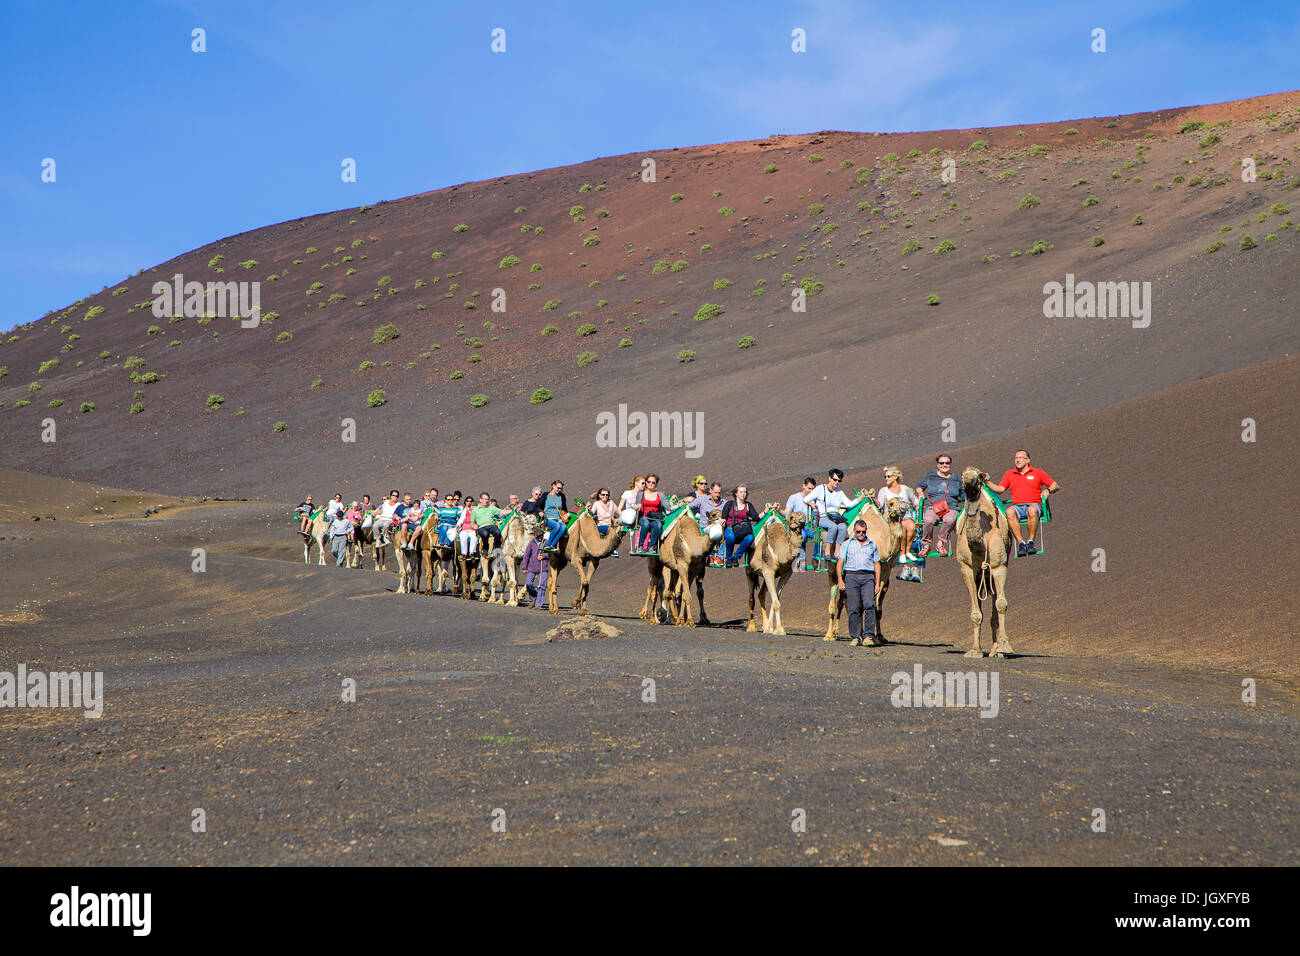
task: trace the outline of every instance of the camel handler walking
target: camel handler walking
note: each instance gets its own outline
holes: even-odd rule
[[[329,529],[332,550],[336,558],[336,566],[340,567],[344,565],[347,553],[347,545],[353,534],[353,523],[340,511],[330,522]]]
[[[987,472],[983,476],[989,490],[1002,495],[1009,487],[1012,497],[1012,503],[1005,511],[1013,535],[1017,543],[1017,558],[1038,553],[1036,539],[1041,509],[1041,496],[1043,489],[1049,494],[1059,493],[1060,485],[1044,471],[1031,466],[1029,453],[1023,448],[1014,453],[1014,467],[1003,474],[1000,485],[990,482]],[[1027,520],[1028,542],[1022,538],[1020,520]]]
[[[842,545],[836,567],[838,585],[845,594],[848,617],[849,636],[857,646],[862,646],[865,635],[871,635],[873,646],[876,627],[876,608],[881,587],[881,573],[878,550],[874,542],[869,539],[867,523],[860,519],[854,522],[853,535]]]

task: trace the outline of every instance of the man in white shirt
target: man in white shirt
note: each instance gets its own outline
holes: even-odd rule
[[[329,530],[332,550],[336,557],[336,566],[344,566],[347,554],[347,544],[352,537],[353,524],[341,513],[330,521]]]
[[[380,545],[385,546],[389,544],[388,536],[391,525],[395,519],[395,513],[399,503],[400,493],[395,488],[384,501],[381,506],[379,515],[374,524],[374,533]]]
[[[838,558],[840,546],[846,538],[846,520],[843,514],[862,499],[850,499],[840,487],[844,474],[840,468],[830,468],[826,483],[819,485],[803,498],[804,502],[813,507],[821,516],[817,526],[824,532],[824,547],[822,557],[823,570],[828,557],[833,561]]]

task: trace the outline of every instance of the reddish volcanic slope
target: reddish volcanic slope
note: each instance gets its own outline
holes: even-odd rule
[[[1299,202],[1300,92],[1232,103],[1022,127],[902,134],[829,132],[599,159],[296,220],[215,241],[19,329],[0,346],[3,464],[30,471],[167,492],[294,497],[306,490],[440,484],[505,490],[564,475],[573,487],[617,483],[653,467],[675,484],[696,471],[758,482],[928,453],[948,419],[963,446],[1294,353],[1299,277],[1293,207]],[[263,325],[245,330],[230,318],[154,317],[152,284],[178,274],[199,281],[260,280]],[[619,408],[704,412],[703,454],[596,446],[595,415]],[[1150,326],[1136,329],[1128,319],[1044,317],[1045,282],[1150,282]],[[792,289],[807,286],[806,312],[792,312]],[[1258,180],[1242,182],[1241,158],[1254,158]],[[44,418],[57,422],[57,442],[41,441]],[[656,161],[656,182],[641,180],[643,158]],[[345,419],[356,421],[356,442],[340,441]],[[375,331],[391,323],[398,337],[376,344]],[[695,321],[706,302],[723,310],[709,321]],[[554,396],[542,405],[528,402],[539,386]],[[506,311],[491,311],[499,288]],[[386,404],[366,406],[378,388]]]

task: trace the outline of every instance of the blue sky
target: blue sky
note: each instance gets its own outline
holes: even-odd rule
[[[958,128],[1064,120],[1229,100],[1293,89],[1300,85],[1300,5],[1205,2],[870,3],[845,0],[627,3],[279,2],[275,0],[124,0],[115,3],[0,0],[0,79],[7,94],[0,156],[0,328],[9,329],[198,245],[267,224],[469,181],[629,152],[827,129],[882,131]],[[340,181],[342,158],[357,159],[357,183]],[[207,53],[191,52],[191,29],[206,30]],[[791,30],[806,30],[807,53],[791,52]],[[506,53],[490,51],[494,27],[506,29]],[[1105,54],[1090,50],[1094,27],[1107,30]],[[44,158],[56,160],[56,183],[40,181]]]

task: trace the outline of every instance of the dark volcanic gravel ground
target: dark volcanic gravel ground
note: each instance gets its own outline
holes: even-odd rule
[[[67,711],[0,710],[0,862],[11,864],[549,863],[1296,864],[1297,858],[1296,695],[1291,684],[1260,681],[1256,706],[1242,704],[1240,675],[1092,658],[1028,656],[1002,661],[967,661],[948,643],[871,649],[824,643],[808,630],[781,638],[723,628],[688,631],[606,616],[623,634],[610,639],[545,643],[545,631],[566,618],[438,598],[394,596],[392,576],[296,565],[210,549],[205,575],[189,571],[189,548],[153,544],[158,522],[130,521],[42,529],[3,524],[0,554],[10,598],[3,611],[1,667],[104,670],[106,710],[98,721]],[[998,672],[999,713],[987,720],[975,710],[894,708],[889,676],[917,663],[926,669]],[[358,681],[356,703],[340,700],[344,677]],[[190,832],[194,807],[207,813],[207,833]],[[1094,807],[1106,811],[1106,833],[1091,830]],[[656,703],[641,700],[646,677],[655,680]],[[806,833],[791,831],[796,809],[806,811]],[[495,809],[504,811],[505,833],[491,829]]]

